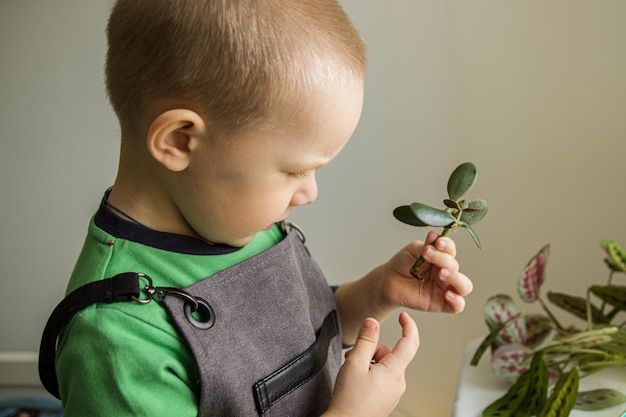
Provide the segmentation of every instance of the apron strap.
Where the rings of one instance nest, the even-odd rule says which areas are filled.
[[[119,274],[111,278],[92,282],[76,289],[64,298],[53,311],[44,329],[40,345],[38,367],[40,379],[45,389],[57,398],[60,398],[55,366],[56,351],[59,335],[66,324],[79,312],[90,305],[101,302],[110,303],[124,301],[138,300],[140,295],[140,279],[143,275],[139,273],[128,272]]]

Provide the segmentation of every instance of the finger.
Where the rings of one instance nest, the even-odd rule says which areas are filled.
[[[378,345],[380,330],[380,325],[374,318],[368,318],[363,321],[354,345],[346,359],[357,364],[365,369],[369,369],[371,362],[375,355]]]
[[[378,346],[375,353],[373,357],[373,361],[375,362],[379,362],[392,351],[391,347],[390,347],[386,345],[378,345]]]
[[[455,257],[448,253],[439,250],[433,246],[424,246],[423,257],[427,262],[440,268],[444,268],[449,270],[453,274],[458,272],[459,264]]]
[[[378,362],[384,357],[391,352],[391,347],[390,347],[386,345],[378,345],[372,359],[374,362]],[[352,349],[345,351],[344,358],[348,358],[352,352]]]
[[[473,284],[471,280],[465,275],[460,272],[456,274],[451,274],[449,270],[445,269],[441,269],[439,275],[442,282],[448,285],[450,289],[460,296],[464,297],[470,294],[473,290]]]
[[[430,231],[427,235],[425,241],[425,245],[432,245],[439,237],[439,233],[438,233],[435,231]]]
[[[445,294],[446,304],[445,311],[455,314],[459,313],[463,311],[465,307],[465,299],[461,296],[454,292],[448,289]]]
[[[456,245],[454,241],[450,238],[448,237],[440,237],[434,244],[434,245],[438,250],[449,254],[453,257],[456,257],[457,252],[456,249]]]
[[[406,312],[402,312],[399,317],[399,322],[402,328],[402,336],[395,345],[390,354],[385,358],[394,357],[399,361],[401,366],[406,367],[414,357],[419,347],[420,342],[419,339],[419,335],[417,326],[414,320]]]

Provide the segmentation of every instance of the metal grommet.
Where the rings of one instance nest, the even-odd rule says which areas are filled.
[[[186,317],[190,324],[199,329],[204,330],[210,329],[215,324],[215,314],[209,303],[202,298],[196,297],[198,307],[196,310],[192,310],[193,305],[188,302],[184,302],[184,312]]]

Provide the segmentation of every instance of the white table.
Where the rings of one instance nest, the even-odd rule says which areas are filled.
[[[491,369],[490,362],[490,351],[485,353],[476,367],[470,365],[471,358],[484,337],[481,337],[471,342],[465,350],[457,390],[457,394],[453,411],[453,417],[481,417],[483,409],[488,405],[500,397],[506,392],[510,385],[500,380]],[[617,368],[607,369],[594,375],[584,378],[580,380],[580,390],[591,390],[594,386],[594,381],[602,380],[602,388],[612,388],[626,394],[626,368]],[[570,417],[626,417],[626,404],[622,404],[608,409],[593,412],[574,410],[570,413]]]

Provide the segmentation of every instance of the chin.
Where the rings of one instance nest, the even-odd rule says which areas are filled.
[[[256,235],[252,235],[252,236],[241,238],[234,239],[231,241],[223,244],[226,244],[233,247],[242,247],[246,245],[252,241]]]

